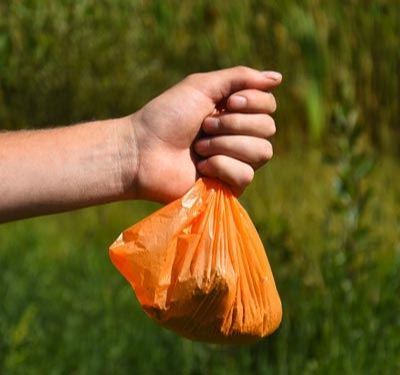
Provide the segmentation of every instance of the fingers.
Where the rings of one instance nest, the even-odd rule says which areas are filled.
[[[281,82],[282,76],[279,72],[267,71],[262,72],[248,67],[240,66],[232,68],[204,73],[199,73],[188,76],[186,81],[192,86],[201,91],[212,99],[216,103],[227,97],[232,93],[245,89],[254,89],[266,91],[278,86]]]
[[[273,154],[273,149],[271,143],[264,139],[256,137],[240,135],[223,135],[218,137],[205,138],[198,140],[193,147],[197,154],[203,157],[209,157],[217,155],[224,155],[241,161],[250,164],[255,170],[272,158]]]
[[[276,111],[277,104],[274,96],[270,93],[265,92],[258,90],[241,90],[243,91],[236,92],[228,98],[226,106],[228,111],[234,112],[251,113],[264,113],[271,114]]]
[[[218,135],[223,134],[230,135],[246,135],[255,137],[268,138],[272,136],[276,133],[276,128],[274,119],[270,116],[266,114],[253,114],[231,113],[225,113],[219,116],[215,116],[207,117],[202,124],[202,128],[205,133],[209,135]]]
[[[201,161],[197,165],[198,171],[205,176],[219,179],[229,185],[235,194],[239,196],[243,192],[246,187],[252,180],[254,176],[254,171],[251,166],[243,162],[224,155],[217,155]]]
[[[187,83],[213,100],[215,104],[223,102],[225,111],[217,116],[206,117],[202,125],[203,131],[211,137],[198,140],[194,145],[194,149],[198,155],[206,159],[197,163],[197,169],[203,175],[219,179],[231,186],[233,191],[239,195],[252,180],[256,169],[271,159],[273,152],[272,145],[266,139],[276,132],[274,120],[270,116],[276,109],[276,101],[273,95],[268,92],[281,83],[282,77],[280,73],[270,71],[262,72],[246,67],[238,67],[211,72],[191,75],[186,79]]]
[[[197,167],[200,173],[207,176],[217,178],[230,185],[235,194],[240,195],[253,178],[254,172],[273,157],[273,147],[267,139],[276,133],[275,123],[272,117],[264,112],[273,112],[276,105],[274,99],[262,92],[254,90],[243,90],[241,94],[249,97],[247,111],[257,111],[265,113],[236,113],[225,112],[217,116],[209,116],[203,121],[202,130],[211,137],[199,139],[194,145],[195,152],[201,157],[207,158],[198,163]],[[259,101],[263,105],[257,105]],[[231,102],[231,110],[234,107]]]

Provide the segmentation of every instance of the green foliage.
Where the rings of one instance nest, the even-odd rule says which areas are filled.
[[[360,122],[366,128],[375,144],[394,147],[399,141],[398,123],[399,107],[399,77],[400,51],[398,39],[400,33],[399,6],[395,0],[378,0],[367,4],[362,0],[339,2],[306,1],[296,2],[289,0],[274,1],[252,0],[241,1],[203,0],[182,2],[173,0],[134,1],[118,0],[94,1],[35,0],[23,1],[10,0],[0,3],[0,125],[8,129],[69,123],[89,119],[124,115],[132,112],[149,99],[190,72],[221,68],[237,64],[247,64],[262,69],[277,69],[284,73],[284,85],[279,89],[280,107],[278,118],[286,126],[283,138],[306,133],[313,142],[330,137],[327,127],[338,98],[338,90],[346,83],[359,109]]]
[[[363,193],[352,196],[338,212],[334,207],[343,194],[330,183],[340,177],[342,159],[328,165],[318,150],[305,154],[300,151],[285,157],[278,156],[256,179],[243,198],[243,202],[253,219],[266,246],[283,304],[284,314],[282,325],[275,335],[254,345],[239,347],[223,347],[190,342],[160,328],[150,321],[140,309],[129,286],[112,266],[106,249],[120,231],[153,211],[158,206],[139,202],[123,203],[83,210],[77,212],[7,224],[0,227],[0,373],[105,373],[176,374],[355,373],[393,374],[400,370],[399,352],[400,346],[399,294],[400,290],[399,182],[391,177],[399,174],[399,167],[389,159],[380,159],[380,166],[366,182],[373,192],[357,221],[363,225],[348,227],[348,214],[365,199]],[[352,236],[363,228],[367,228],[367,234]],[[338,228],[346,230],[342,237],[337,234]],[[347,260],[348,251],[356,254]],[[351,175],[359,173],[351,166]]]
[[[142,202],[118,204],[3,225],[0,230],[0,373],[159,374],[315,374],[357,373],[400,374],[400,188],[398,160],[384,152],[399,143],[399,8],[396,1],[321,1],[201,0],[197,1],[53,0],[12,0],[0,2],[0,122],[2,130],[46,126],[128,114],[190,72],[221,68],[237,64],[282,71],[286,80],[279,90],[278,139],[275,159],[256,179],[242,198],[266,246],[284,306],[282,327],[271,337],[252,346],[223,347],[190,342],[156,326],[142,313],[128,285],[111,265],[106,249],[119,232],[159,206]]]

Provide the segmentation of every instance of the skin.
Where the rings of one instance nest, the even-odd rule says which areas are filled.
[[[281,83],[281,74],[274,72],[262,72],[246,67],[239,67],[211,72],[192,74],[151,101],[132,115],[113,120],[99,121],[56,129],[0,133],[0,222],[71,210],[78,208],[126,199],[143,199],[164,202],[169,202],[183,195],[201,175],[217,178],[229,186],[236,195],[240,195],[253,178],[255,171],[272,158],[272,144],[268,140],[275,132],[275,123],[271,116],[276,108],[276,101],[270,91]]]

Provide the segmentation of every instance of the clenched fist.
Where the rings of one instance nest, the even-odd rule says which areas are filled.
[[[276,110],[276,102],[270,91],[281,83],[281,74],[274,72],[262,72],[245,67],[236,67],[213,72],[193,74],[154,99],[134,114],[118,119],[94,122],[53,129],[0,133],[0,222],[75,209],[83,207],[126,199],[145,199],[168,202],[181,196],[194,184],[197,177],[202,175],[216,178],[230,186],[238,196],[251,181],[255,170],[272,158],[272,146],[268,140],[275,132],[275,123],[270,115]]]
[[[276,101],[270,91],[281,83],[281,74],[274,72],[262,72],[246,67],[241,66],[212,72],[192,74],[150,102],[131,116],[131,123],[134,133],[134,144],[136,148],[133,187],[137,198],[167,202],[182,196],[194,183],[197,177],[202,175],[216,178],[229,185],[238,196],[253,179],[254,172],[271,158],[273,153],[272,146],[268,140],[275,132],[275,124],[271,115],[276,109]]]

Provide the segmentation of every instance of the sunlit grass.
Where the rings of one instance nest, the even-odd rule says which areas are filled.
[[[59,215],[6,224],[0,227],[0,301],[0,368],[7,372],[51,371],[89,373],[124,373],[133,368],[142,373],[228,373],[236,374],[269,369],[281,372],[360,371],[399,368],[398,358],[395,354],[400,347],[398,313],[400,308],[398,299],[400,262],[399,257],[399,211],[393,208],[399,205],[398,182],[382,187],[388,178],[399,173],[399,167],[390,160],[381,159],[372,180],[376,194],[370,203],[368,219],[374,227],[370,234],[374,240],[372,269],[360,269],[353,285],[346,284],[340,264],[325,261],[330,251],[322,230],[332,192],[331,185],[333,169],[321,162],[320,152],[298,153],[276,158],[258,177],[242,199],[265,243],[284,306],[284,321],[278,333],[256,345],[239,348],[223,348],[190,342],[160,328],[150,321],[140,309],[129,286],[110,263],[107,248],[121,230],[153,211],[158,206],[139,202],[127,202]]]
[[[12,0],[0,3],[0,130],[50,126],[129,114],[188,73],[245,64],[261,69],[281,70],[285,80],[276,93],[278,99],[276,157],[257,177],[241,200],[250,214],[267,249],[284,307],[284,323],[275,335],[255,345],[235,348],[192,343],[156,326],[141,311],[130,288],[110,262],[107,249],[120,232],[159,207],[147,202],[125,202],[63,214],[0,225],[0,373],[159,374],[329,374],[400,373],[400,189],[398,152],[399,134],[399,9],[395,1],[322,1],[205,0],[181,2],[170,0],[136,1],[117,0],[97,1]],[[329,126],[338,104],[357,110],[363,134],[376,156],[375,170],[361,182],[374,190],[361,219],[368,231],[352,242],[360,254],[348,263],[340,232],[350,211],[332,212],[338,193],[333,184],[339,172],[324,160],[336,136]]]

